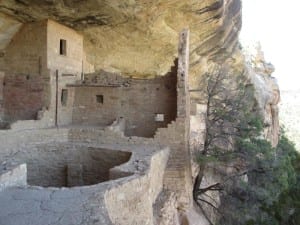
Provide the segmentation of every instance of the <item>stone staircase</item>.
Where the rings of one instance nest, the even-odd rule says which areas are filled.
[[[168,124],[167,128],[159,128],[155,134],[154,139],[158,141],[161,145],[165,145],[170,147],[170,152],[169,159],[165,173],[164,178],[164,184],[165,188],[177,193],[180,198],[187,198],[187,183],[188,169],[189,171],[188,164],[189,166],[188,159],[189,161],[188,154],[189,154],[188,149],[186,146],[185,128],[183,119],[177,119]]]

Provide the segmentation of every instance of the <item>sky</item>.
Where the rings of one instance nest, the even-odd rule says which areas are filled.
[[[243,25],[240,37],[242,44],[256,41],[260,41],[265,57],[266,61],[271,62],[275,67],[275,72],[272,74],[277,78],[280,88],[283,90],[300,89],[300,56],[300,0],[242,0],[243,6]]]

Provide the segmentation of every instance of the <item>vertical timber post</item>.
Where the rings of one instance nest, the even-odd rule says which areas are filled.
[[[41,55],[38,59],[38,72],[41,77],[42,74],[42,59]]]
[[[56,95],[55,110],[55,125],[57,128],[58,124],[58,70],[56,70]]]
[[[0,123],[3,118],[4,116],[4,85],[5,73],[0,71]]]
[[[83,59],[82,62],[82,66],[81,77],[81,81],[85,80],[84,79],[84,72],[83,63]]]

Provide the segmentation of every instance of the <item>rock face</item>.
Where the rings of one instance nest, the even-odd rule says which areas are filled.
[[[15,20],[16,24],[41,20],[49,18],[82,32],[84,36],[84,46],[90,63],[94,65],[96,69],[104,69],[111,72],[121,72],[129,76],[138,77],[143,77],[166,74],[169,70],[177,53],[178,32],[188,26],[191,32],[190,49],[191,68],[192,76],[199,74],[199,66],[203,60],[203,55],[212,58],[223,58],[231,53],[238,42],[238,33],[241,26],[241,0],[201,0],[183,1],[179,0],[173,1],[158,0],[150,1],[138,1],[132,0],[120,1],[90,0],[86,1],[74,0],[51,0],[47,1],[27,0],[9,0],[0,2],[0,11],[6,15],[0,15],[1,20],[8,21],[8,15]],[[3,32],[9,37],[10,30],[0,25]],[[0,43],[3,51],[4,43]]]
[[[272,146],[274,147],[278,144],[278,140],[280,128],[279,121],[279,111],[278,104],[280,100],[280,94],[279,87],[277,83],[275,78],[271,76],[275,69],[273,65],[265,61],[264,55],[262,50],[260,44],[257,44],[255,52],[247,55],[247,52],[246,55],[247,67],[249,72],[249,76],[251,81],[254,85],[255,89],[256,98],[260,112],[264,120],[264,137],[271,142]]]

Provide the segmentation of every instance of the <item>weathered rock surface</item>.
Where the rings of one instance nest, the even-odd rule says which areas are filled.
[[[279,87],[275,78],[271,76],[275,69],[271,63],[266,62],[263,52],[261,48],[260,44],[258,44],[254,52],[249,55],[246,54],[246,60],[248,64],[247,66],[249,74],[251,81],[254,85],[256,98],[260,112],[263,117],[264,121],[264,137],[271,142],[272,146],[276,146],[278,144],[280,127],[279,122],[279,111],[278,104],[280,100],[280,92]]]
[[[8,0],[0,2],[0,18],[3,24],[12,23],[18,24],[50,18],[84,33],[84,44],[89,62],[95,65],[97,69],[103,69],[135,77],[142,77],[166,74],[172,65],[177,53],[177,46],[178,34],[181,29],[187,27],[191,30],[191,69],[192,75],[199,74],[199,70],[203,56],[209,56],[209,58],[221,58],[230,54],[238,42],[238,33],[241,26],[241,0],[197,0],[187,1],[177,0],[173,1],[157,0],[150,1],[146,0],[138,1],[132,0],[120,1],[90,0],[86,1],[76,0],[49,0],[45,1],[29,0]],[[9,40],[11,31],[7,25],[0,25],[1,33]],[[0,38],[0,50],[4,48],[7,42]],[[10,22],[12,17],[15,22]]]
[[[4,49],[8,44],[13,36],[18,30],[21,26],[21,23],[4,14],[0,14],[0,19],[1,17],[0,24],[0,51]],[[1,54],[0,56],[1,58]]]

